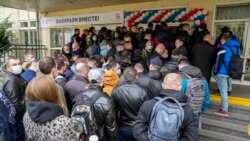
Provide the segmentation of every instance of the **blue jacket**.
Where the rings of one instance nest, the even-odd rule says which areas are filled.
[[[209,108],[210,104],[210,93],[208,84],[206,80],[202,80],[203,82],[204,87],[205,85],[205,93],[204,102],[202,106],[202,112],[204,112]],[[189,79],[182,79],[182,87],[181,91],[184,95],[185,93],[187,88],[188,80]]]
[[[238,55],[242,54],[240,52],[240,44],[238,40],[236,39],[231,39],[229,40],[220,47],[218,52],[217,54],[216,63],[214,68],[214,72],[215,74],[219,74],[228,75],[228,71],[232,55],[233,55],[233,53]],[[231,52],[230,47],[232,50],[232,51]],[[232,52],[233,50],[233,52],[232,54]]]
[[[27,70],[21,74],[22,78],[28,83],[35,77],[36,77],[36,72],[32,70],[29,69]]]

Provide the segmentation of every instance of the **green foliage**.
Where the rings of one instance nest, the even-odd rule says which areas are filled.
[[[11,27],[12,23],[9,21],[9,17],[6,18],[0,21],[0,48],[2,48],[7,45],[10,44],[13,39],[14,39],[14,34],[10,31],[12,30],[7,30]]]

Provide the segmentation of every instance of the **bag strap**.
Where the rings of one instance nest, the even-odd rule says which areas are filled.
[[[180,72],[180,73],[185,75],[188,79],[192,79],[192,77],[186,73],[184,72]]]
[[[100,98],[103,97],[101,96],[103,95],[98,92],[96,93],[91,97],[90,97],[89,101],[90,100],[89,102],[91,106]]]

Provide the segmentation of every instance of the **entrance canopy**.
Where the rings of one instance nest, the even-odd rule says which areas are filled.
[[[99,7],[111,5],[126,4],[133,3],[137,3],[151,1],[157,1],[155,0],[0,0],[0,6],[10,7],[13,8],[31,11],[46,12],[59,11],[64,10],[68,10],[84,8],[95,7]]]

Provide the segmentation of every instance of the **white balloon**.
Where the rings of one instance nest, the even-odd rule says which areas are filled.
[[[206,10],[204,10],[202,11],[205,16],[208,12],[207,10]]]
[[[195,24],[200,25],[200,21],[198,19],[197,21],[196,19]]]

